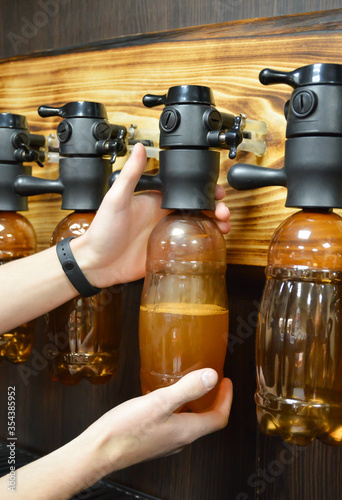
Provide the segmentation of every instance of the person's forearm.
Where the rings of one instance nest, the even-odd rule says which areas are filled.
[[[9,489],[8,475],[0,479],[0,499],[7,500],[14,498],[18,500],[66,500],[78,492],[87,488],[105,475],[149,459],[167,455],[180,449],[202,436],[220,429],[227,424],[232,397],[232,386],[228,379],[222,379],[215,402],[209,410],[201,413],[173,413],[190,401],[194,401],[209,392],[217,384],[218,376],[214,370],[206,368],[189,373],[181,378],[177,383],[123,403],[109,411],[71,442],[47,456],[18,470],[15,479],[15,497]]]
[[[1,312],[0,333],[5,332],[17,326],[41,315],[53,309],[76,296],[77,292],[63,271],[56,252],[56,248],[53,247],[49,249],[26,258],[7,263],[7,264],[0,266],[0,294]]]
[[[0,478],[0,498],[4,500],[10,500],[14,498],[18,500],[67,500],[80,491],[89,487],[109,472],[108,464],[105,469],[103,458],[101,454],[101,437],[89,439],[89,435],[84,433],[69,443],[48,455],[16,471],[15,490],[15,496],[12,491],[8,491],[8,475]]]

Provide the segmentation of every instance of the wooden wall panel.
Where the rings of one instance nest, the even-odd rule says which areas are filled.
[[[106,103],[111,118],[129,124],[133,117],[146,127],[157,126],[159,111],[146,110],[137,103],[146,91],[165,91],[171,83],[183,82],[187,72],[176,74],[172,62],[160,61],[161,72],[153,58],[147,66],[145,50],[152,55],[154,48],[171,55],[180,63],[182,54],[201,45],[200,61],[193,57],[186,60],[189,68],[197,68],[189,83],[204,82],[214,88],[218,107],[229,110],[247,104],[260,117],[267,113],[269,125],[269,151],[261,163],[281,167],[285,126],[281,110],[290,90],[282,86],[272,88],[259,86],[256,75],[265,64],[287,69],[318,60],[339,62],[341,15],[339,11],[319,14],[244,22],[167,33],[154,35],[127,37],[106,43],[102,52],[100,44],[92,56],[60,54],[31,59],[22,67],[23,60],[4,61],[1,67],[0,94],[9,110],[28,113],[30,124],[35,131],[54,131],[57,121],[48,122],[39,118],[35,110],[41,103],[62,104],[67,99],[87,98],[90,93]],[[264,437],[257,434],[253,393],[255,389],[254,338],[257,312],[263,285],[263,272],[260,267],[228,266],[227,280],[230,304],[230,338],[238,342],[228,350],[225,372],[234,382],[234,400],[229,425],[225,430],[200,440],[178,455],[138,465],[113,474],[115,480],[167,500],[277,500],[338,500],[342,499],[341,466],[342,450],[315,443],[301,452],[294,451],[294,460],[279,473],[266,473],[284,449],[284,444],[275,438]],[[94,387],[84,381],[76,387],[68,387],[52,382],[47,371],[46,360],[40,358],[46,343],[43,321],[39,322],[33,355],[24,367],[29,370],[26,380],[18,366],[3,362],[0,366],[0,402],[5,402],[8,385],[17,385],[17,423],[19,444],[40,452],[49,452],[71,439],[107,410],[120,402],[139,394],[138,314],[142,282],[129,284],[124,288],[125,316],[119,369],[115,378],[105,385]],[[235,231],[230,249],[229,260],[236,262],[264,263],[268,239],[273,229],[289,212],[283,208],[284,193],[282,189],[266,188],[257,192],[239,193],[228,190],[226,199],[232,208]],[[64,214],[59,210],[60,198],[52,194],[30,199],[30,217],[37,229],[41,248],[47,245],[52,229]],[[91,41],[93,32],[86,29],[95,24],[97,3],[86,0],[83,4],[93,5],[89,15],[81,15],[73,41]],[[71,39],[61,23],[60,33],[51,32],[45,42],[51,42],[50,47],[63,46],[63,41]],[[262,2],[266,15],[281,13],[291,2]],[[139,71],[137,59],[119,59],[128,53],[141,55],[146,67],[156,68],[151,75]],[[193,0],[187,3],[191,12],[209,10],[211,2]],[[10,2],[19,15],[33,15],[33,7],[27,12],[27,3],[14,0]],[[43,170],[35,167],[34,174],[55,178],[58,166],[52,165]],[[6,436],[7,424],[5,406],[0,404],[0,435]],[[302,0],[291,7],[299,9],[318,3],[325,9],[331,2]],[[243,12],[250,12],[259,2],[239,2]],[[221,182],[225,184],[225,172],[232,163],[226,160],[222,164]],[[126,84],[120,87],[121,63],[125,67],[124,80]],[[246,257],[243,261],[246,241],[252,236]],[[254,159],[246,154],[240,161]],[[37,43],[36,47],[41,49],[48,45]],[[127,98],[131,105],[128,111],[125,105]],[[239,91],[240,98],[231,103]],[[147,7],[145,0],[138,4]],[[211,48],[216,42],[218,51]],[[66,91],[70,82],[71,94]],[[115,59],[112,50],[119,55]]]
[[[235,113],[245,112],[249,117],[267,121],[269,128],[267,139],[268,150],[264,157],[258,159],[252,154],[241,153],[238,160],[280,169],[283,163],[285,124],[283,106],[290,94],[290,88],[283,86],[263,87],[258,80],[259,71],[266,66],[286,70],[316,62],[339,62],[342,45],[342,9],[321,13],[223,24],[113,40],[104,47],[89,47],[88,51],[46,55],[2,61],[0,99],[2,109],[26,115],[32,130],[47,134],[55,130],[58,119],[40,119],[36,110],[40,104],[59,105],[72,100],[90,100],[102,102],[106,105],[110,120],[128,126],[135,122],[139,127],[157,130],[161,108],[147,109],[142,106],[141,99],[145,93],[163,93],[171,86],[184,83],[206,85],[214,90],[217,108]],[[227,261],[234,264],[265,265],[269,241],[274,230],[284,218],[294,212],[284,208],[285,188],[265,188],[248,192],[237,192],[227,186],[226,174],[233,162],[227,159],[227,152],[222,152],[220,183],[225,186],[227,195],[225,200],[231,209],[233,228],[227,239]],[[58,197],[44,196],[31,201],[29,216],[35,224],[41,249],[48,245],[48,236],[61,217]],[[36,166],[33,173],[54,177],[56,167],[47,166],[43,171]]]
[[[265,0],[137,0],[62,0],[1,0],[1,8],[0,27],[2,35],[0,39],[0,57],[9,57],[15,55],[32,53],[33,51],[68,47],[125,35],[175,29],[185,27],[253,18],[276,16],[340,8],[340,0],[284,0],[280,1]]]

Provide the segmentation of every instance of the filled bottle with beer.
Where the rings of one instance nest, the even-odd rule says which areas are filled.
[[[206,212],[213,213],[215,209],[215,191],[220,169],[220,149],[229,150],[229,157],[234,159],[238,150],[249,151],[261,156],[265,151],[264,136],[267,128],[266,123],[248,119],[243,113],[238,116],[228,113],[222,113],[216,109],[212,89],[197,85],[178,85],[170,88],[165,95],[144,95],[143,102],[146,107],[165,106],[159,120],[160,133],[159,172],[155,175],[143,174],[137,184],[136,191],[154,190],[162,193],[161,208],[170,211],[154,228],[149,238],[147,250],[146,273],[140,308],[139,335],[141,366],[141,385],[143,394],[174,383],[192,370],[210,367],[216,370],[220,381],[223,376],[228,337],[228,303],[226,285],[226,243],[221,231]],[[218,390],[219,382],[215,389],[199,400],[189,403],[186,409],[192,411],[203,411],[213,404]],[[118,171],[113,173],[114,179],[119,175]]]
[[[99,294],[88,297],[78,296],[50,312],[48,316],[48,331],[49,339],[54,347],[51,351],[49,366],[52,378],[67,385],[75,385],[84,378],[95,385],[109,381],[116,371],[118,361],[122,319],[122,298],[121,287],[118,285],[102,290]],[[95,215],[95,211],[80,211],[76,210],[60,222],[53,233],[51,244],[55,245],[60,241],[68,237],[77,237],[84,233],[89,227]]]
[[[308,211],[304,210],[289,217],[276,231],[270,244],[266,274],[267,280],[261,305],[257,336],[256,360],[258,387],[256,395],[258,421],[262,431],[269,435],[279,434],[285,440],[294,444],[307,445],[316,437],[327,444],[337,445],[342,443],[342,366],[340,362],[342,345],[342,218],[331,210]]]
[[[284,168],[273,169],[241,164],[233,165],[228,174],[228,181],[235,189],[252,189],[265,186],[283,186],[287,188],[286,206],[302,209],[289,217],[276,229],[269,246],[265,288],[260,309],[256,343],[257,390],[255,396],[259,426],[266,435],[279,435],[286,441],[293,444],[307,445],[316,438],[327,444],[342,445],[342,374],[340,361],[342,352],[342,219],[332,208],[342,208],[342,181],[341,168],[342,122],[339,106],[342,101],[342,65],[317,63],[287,72],[265,69],[259,74],[262,84],[286,83],[294,88],[291,98],[285,105],[285,114],[287,121]]]
[[[63,117],[57,128],[57,135],[59,142],[59,178],[55,180],[21,178],[21,191],[33,194],[48,192],[60,193],[62,197],[62,210],[73,210],[57,226],[53,233],[51,244],[55,245],[65,238],[81,236],[89,227],[109,186],[109,178],[112,171],[112,166],[117,156],[124,156],[126,152],[126,127],[108,123],[105,106],[100,103],[85,101],[68,102],[62,107],[40,106],[38,113],[43,117]],[[103,290],[92,296],[78,296],[50,312],[47,317],[47,327],[50,345],[49,360],[50,373],[53,379],[67,385],[74,385],[85,379],[95,385],[107,382],[116,373],[122,324],[122,288],[118,285]]]
[[[32,225],[27,218],[18,213],[10,211],[0,211],[0,266],[11,261],[31,255],[35,253],[37,248],[36,234]],[[36,320],[31,320],[7,332],[0,334],[0,362],[2,358],[14,363],[24,363],[29,357],[32,349],[36,324]]]
[[[165,105],[159,121],[160,135],[159,172],[155,175],[142,174],[137,186],[136,191],[155,190],[162,192],[161,207],[170,211],[155,227],[149,238],[147,252],[146,273],[140,309],[139,336],[141,363],[141,384],[143,393],[172,384],[190,371],[207,367],[214,368],[222,380],[228,337],[228,304],[226,286],[226,245],[222,233],[210,217],[202,211],[215,211],[215,189],[219,175],[220,157],[219,148],[230,150],[229,157],[234,158],[239,145],[247,150],[262,154],[264,150],[263,137],[266,125],[260,122],[248,121],[244,115],[237,116],[227,113],[221,113],[216,109],[212,90],[207,87],[192,85],[181,85],[170,88],[165,95],[144,95],[143,102],[146,107]],[[188,410],[204,410],[214,402],[219,384],[216,388],[204,397],[187,405]],[[244,128],[247,124],[256,127],[250,134]]]
[[[32,166],[23,163],[36,161],[41,166],[45,155],[41,149],[45,144],[46,140],[44,136],[29,133],[26,116],[8,113],[0,113],[0,265],[4,265],[8,262],[34,254],[37,249],[37,240],[35,231],[30,221],[19,212],[28,210],[28,201],[27,196],[19,196],[15,186],[17,178],[24,175],[31,179]],[[13,363],[22,363],[26,361],[31,353],[36,325],[36,320],[32,320],[7,332],[0,334],[0,360],[5,359]]]
[[[140,309],[139,335],[141,364],[141,383],[143,393],[174,383],[190,371],[207,367],[214,368],[222,380],[228,337],[228,307],[226,287],[226,246],[222,233],[214,222],[201,212],[195,211],[174,211],[159,222],[150,235],[147,253],[146,273]],[[187,408],[191,410],[202,410],[209,407],[214,401],[218,390],[218,384],[215,389],[200,399],[189,403]]]

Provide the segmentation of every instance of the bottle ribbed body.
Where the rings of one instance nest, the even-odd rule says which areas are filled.
[[[119,349],[122,321],[122,294],[119,286],[114,286],[103,290],[97,295],[86,298],[79,296],[50,312],[48,316],[48,333],[51,344],[50,360],[49,365],[52,378],[68,385],[75,385],[84,378],[94,384],[105,383],[115,374],[119,355]],[[60,240],[70,236],[80,236],[88,229],[95,215],[95,212],[74,212],[61,221],[53,233],[52,244],[57,244]]]
[[[226,250],[224,238],[214,222],[202,213],[186,213],[174,212],[160,221],[151,234],[148,244],[146,272],[140,311],[139,335],[141,362],[141,381],[143,393],[172,384],[188,372],[205,367],[214,367],[222,380],[228,335],[228,308],[225,273],[226,269]],[[202,398],[187,405],[189,410],[202,410],[212,405],[217,393],[216,389]]]
[[[262,431],[270,435],[279,435],[289,443],[306,445],[316,438],[328,444],[339,445],[342,441],[342,218],[332,212],[302,212],[294,214],[276,230],[271,242],[266,273],[267,280],[261,304],[256,347],[257,369],[257,390],[256,397],[258,421]]]
[[[15,212],[0,212],[0,265],[5,264],[11,261],[31,255],[35,253],[37,245],[36,236],[33,226],[25,217]],[[32,349],[36,324],[36,320],[32,320],[7,332],[0,334],[0,359],[6,359],[11,362],[16,363],[21,363],[26,361],[29,357]]]

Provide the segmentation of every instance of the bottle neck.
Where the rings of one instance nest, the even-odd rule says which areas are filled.
[[[195,209],[174,209],[170,214],[170,215],[185,216],[198,216],[203,215],[203,212],[201,210]]]
[[[316,207],[312,207],[310,208],[304,208],[303,207],[302,212],[307,213],[317,213],[328,214],[333,212],[333,208],[326,208]]]

